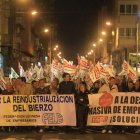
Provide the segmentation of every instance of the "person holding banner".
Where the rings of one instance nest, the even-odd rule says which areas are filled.
[[[49,86],[45,86],[45,79],[43,78],[44,79],[40,79],[38,84],[38,88],[36,88],[35,93],[36,94],[51,94],[50,91]]]
[[[66,73],[64,73],[62,77],[63,77],[64,80],[59,84],[59,86],[58,93],[61,94],[74,94],[75,92],[75,86],[74,82],[70,80],[70,74]]]
[[[100,88],[98,93],[117,93],[118,91],[118,89],[116,85],[115,84],[115,78],[114,77],[110,77],[109,80],[108,85],[107,83],[105,84]],[[103,130],[102,129],[102,133],[106,133],[107,132],[111,134],[112,132],[113,127],[111,126],[105,126]]]
[[[58,95],[58,88],[59,82],[58,78],[54,78],[52,81],[49,89],[50,89],[51,95]]]
[[[2,94],[5,95],[11,95],[15,94],[14,88],[13,87],[11,83],[9,82],[7,83],[6,84],[6,89],[2,91]]]
[[[64,81],[60,82],[58,90],[59,95],[60,94],[75,94],[75,86],[74,82],[70,80],[70,74],[68,73],[63,73],[63,77],[62,75],[63,79],[63,80]],[[70,132],[71,127],[67,126],[64,126],[62,129],[62,131],[66,132],[66,133]]]
[[[95,94],[98,93],[100,86],[100,85],[99,81],[97,81],[93,83],[93,87],[90,88],[90,92],[91,94]]]
[[[85,133],[85,128],[87,125],[87,119],[89,107],[88,108],[89,102],[88,98],[89,90],[88,92],[86,84],[87,83],[83,82],[81,83],[80,83],[79,87],[79,91],[77,91],[77,93],[75,95],[76,108],[77,120],[77,126],[79,127],[80,131],[80,133]]]
[[[135,83],[135,92],[140,92],[140,79],[137,79]]]
[[[33,94],[33,90],[31,84],[26,83],[26,78],[24,77],[20,77],[20,79],[18,91],[19,95],[32,95]]]
[[[115,78],[114,77],[110,77],[109,80],[108,84],[106,83],[102,86],[101,87],[98,92],[99,93],[109,92],[110,93],[114,93],[118,92],[118,88],[115,84]]]
[[[134,92],[135,90],[134,84],[132,80],[130,81],[128,81],[127,89],[126,92]]]
[[[33,94],[35,94],[35,92],[38,87],[38,81],[34,80],[31,82],[31,83],[33,91]]]
[[[140,92],[140,79],[137,79],[135,83],[135,92]],[[140,126],[138,126],[137,128],[136,126],[135,134],[140,134]]]

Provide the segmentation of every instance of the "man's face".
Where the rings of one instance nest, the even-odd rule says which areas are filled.
[[[99,88],[99,86],[100,88],[99,83],[95,83],[95,88]]]
[[[8,90],[12,90],[13,88],[11,84],[12,83],[7,83],[6,86],[7,91]]]
[[[114,85],[115,83],[115,79],[112,78],[109,83],[110,85]]]
[[[45,84],[44,80],[40,80],[39,83],[39,87],[44,87],[45,85]]]
[[[128,82],[128,86],[130,89],[134,87],[134,84],[132,82]]]
[[[12,84],[15,85],[17,80],[16,79],[12,79]]]
[[[54,88],[57,88],[58,84],[56,80],[54,80],[51,82],[51,86]]]
[[[135,82],[135,87],[139,87],[140,86],[140,82],[138,81]]]
[[[34,88],[37,88],[38,86],[38,82],[34,82],[33,85]]]
[[[66,75],[64,79],[66,81],[70,81],[70,75]]]

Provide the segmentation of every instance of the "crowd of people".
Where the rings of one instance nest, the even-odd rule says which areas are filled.
[[[80,133],[85,133],[87,128],[88,128],[87,123],[87,121],[89,106],[88,94],[99,94],[105,92],[115,93],[120,92],[140,92],[140,78],[135,81],[134,81],[129,78],[124,77],[126,76],[120,76],[116,75],[115,77],[110,77],[108,81],[109,82],[107,82],[103,80],[99,80],[93,83],[88,83],[85,78],[85,80],[79,79],[78,82],[71,80],[70,74],[64,72],[63,77],[63,81],[59,82],[58,78],[53,78],[53,79],[50,84],[46,83],[46,79],[45,78],[38,80],[39,81],[34,80],[30,83],[27,83],[25,77],[21,77],[16,79],[14,78],[10,81],[6,83],[6,87],[4,90],[0,87],[0,93],[3,95],[28,95],[49,94],[55,95],[64,94],[73,94],[75,97],[75,101],[77,126],[79,129]],[[101,127],[91,126],[90,128],[96,131],[97,130],[101,130],[102,133],[123,132],[130,130],[131,132],[140,133],[140,131],[139,127],[115,126],[105,126]],[[17,128],[15,127],[1,127],[3,131],[8,131],[12,129],[13,131]],[[45,127],[36,127],[37,131],[42,132],[45,130]],[[66,126],[62,128],[65,131],[70,131],[70,127]],[[25,127],[27,128],[34,129],[35,127]],[[58,127],[49,127],[49,129],[55,128],[56,129]],[[22,128],[24,127],[19,127]]]

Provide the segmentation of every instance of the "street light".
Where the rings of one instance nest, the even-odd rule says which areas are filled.
[[[115,36],[115,32],[113,30],[112,32],[112,36]]]
[[[106,32],[104,31],[101,32],[102,35],[106,35]]]
[[[52,55],[53,57],[52,50],[52,31],[51,29],[49,36],[49,46],[48,50],[49,54],[49,62],[51,65],[52,59]],[[47,29],[46,27],[44,30],[44,34],[45,32],[47,34],[49,31],[48,27]],[[54,50],[55,50],[55,49],[54,48]]]
[[[93,53],[93,50],[89,51],[92,53]]]
[[[54,48],[54,51],[58,50],[56,49],[58,48]]]
[[[101,38],[100,37],[99,42],[103,42],[103,39]]]
[[[44,29],[45,34],[46,33],[49,32],[49,29]]]
[[[61,52],[59,52],[58,55],[61,55]]]
[[[96,47],[96,44],[94,42],[93,47]]]
[[[110,26],[111,24],[110,20],[109,22],[108,20],[106,23],[107,26]]]
[[[58,49],[58,45],[57,44],[54,48],[54,52],[55,51]]]
[[[37,14],[37,11],[33,11],[32,10],[31,15],[33,15],[33,16]]]

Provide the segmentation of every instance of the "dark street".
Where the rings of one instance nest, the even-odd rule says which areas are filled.
[[[139,140],[140,135],[130,134],[109,134],[93,133],[85,134],[71,133],[73,134],[59,133],[61,134],[52,132],[46,133],[42,133],[42,134],[31,132],[33,133],[13,133],[15,134],[11,133],[0,133],[0,140],[119,140],[117,139],[122,140]]]

